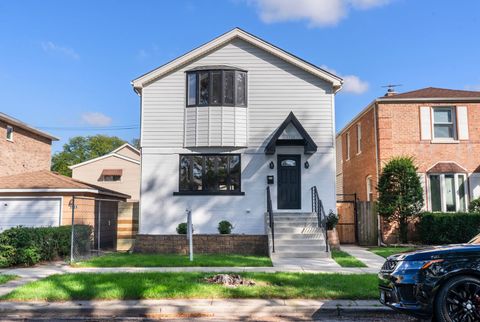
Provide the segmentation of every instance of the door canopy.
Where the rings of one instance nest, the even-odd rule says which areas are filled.
[[[317,150],[317,146],[313,140],[292,112],[290,112],[286,119],[282,123],[275,131],[272,136],[265,148],[265,154],[274,154],[276,150],[276,145],[283,146],[304,146],[304,154],[314,154]]]

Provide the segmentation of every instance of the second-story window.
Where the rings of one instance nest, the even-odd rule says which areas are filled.
[[[346,134],[346,160],[348,161],[350,158],[350,134],[348,131]]]
[[[6,139],[9,141],[13,141],[13,127],[11,126],[7,126],[6,129]]]
[[[213,70],[199,70],[187,72],[187,107],[198,106],[236,106],[247,107],[247,75],[245,71],[235,70],[211,69]]]
[[[359,122],[356,127],[357,137],[357,154],[360,154],[361,152],[361,142],[362,136],[361,125]]]
[[[456,122],[455,109],[452,107],[433,107],[433,135],[435,139],[456,139]]]

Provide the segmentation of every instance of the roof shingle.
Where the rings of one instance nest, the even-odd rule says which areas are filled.
[[[47,170],[42,170],[40,171],[30,172],[7,176],[0,177],[0,189],[73,189],[71,190],[85,189],[96,190],[100,193],[114,194],[121,196],[129,197],[129,196],[115,191],[67,177]]]
[[[391,100],[400,99],[417,99],[440,98],[476,98],[480,99],[480,92],[476,91],[458,90],[440,88],[430,87],[425,88],[408,92],[397,94],[390,96],[381,97],[380,100],[386,100],[393,99]]]

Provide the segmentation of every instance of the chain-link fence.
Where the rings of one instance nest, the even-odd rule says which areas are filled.
[[[71,245],[71,262],[87,259],[106,251],[113,251],[116,249],[117,235],[118,201],[116,200],[81,197],[73,196],[68,204],[71,211],[71,222],[72,226]]]

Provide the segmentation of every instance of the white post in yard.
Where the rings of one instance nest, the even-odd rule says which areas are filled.
[[[193,229],[192,218],[191,209],[188,209],[186,210],[187,214],[187,237],[189,241],[189,255],[190,261],[193,261]]]

